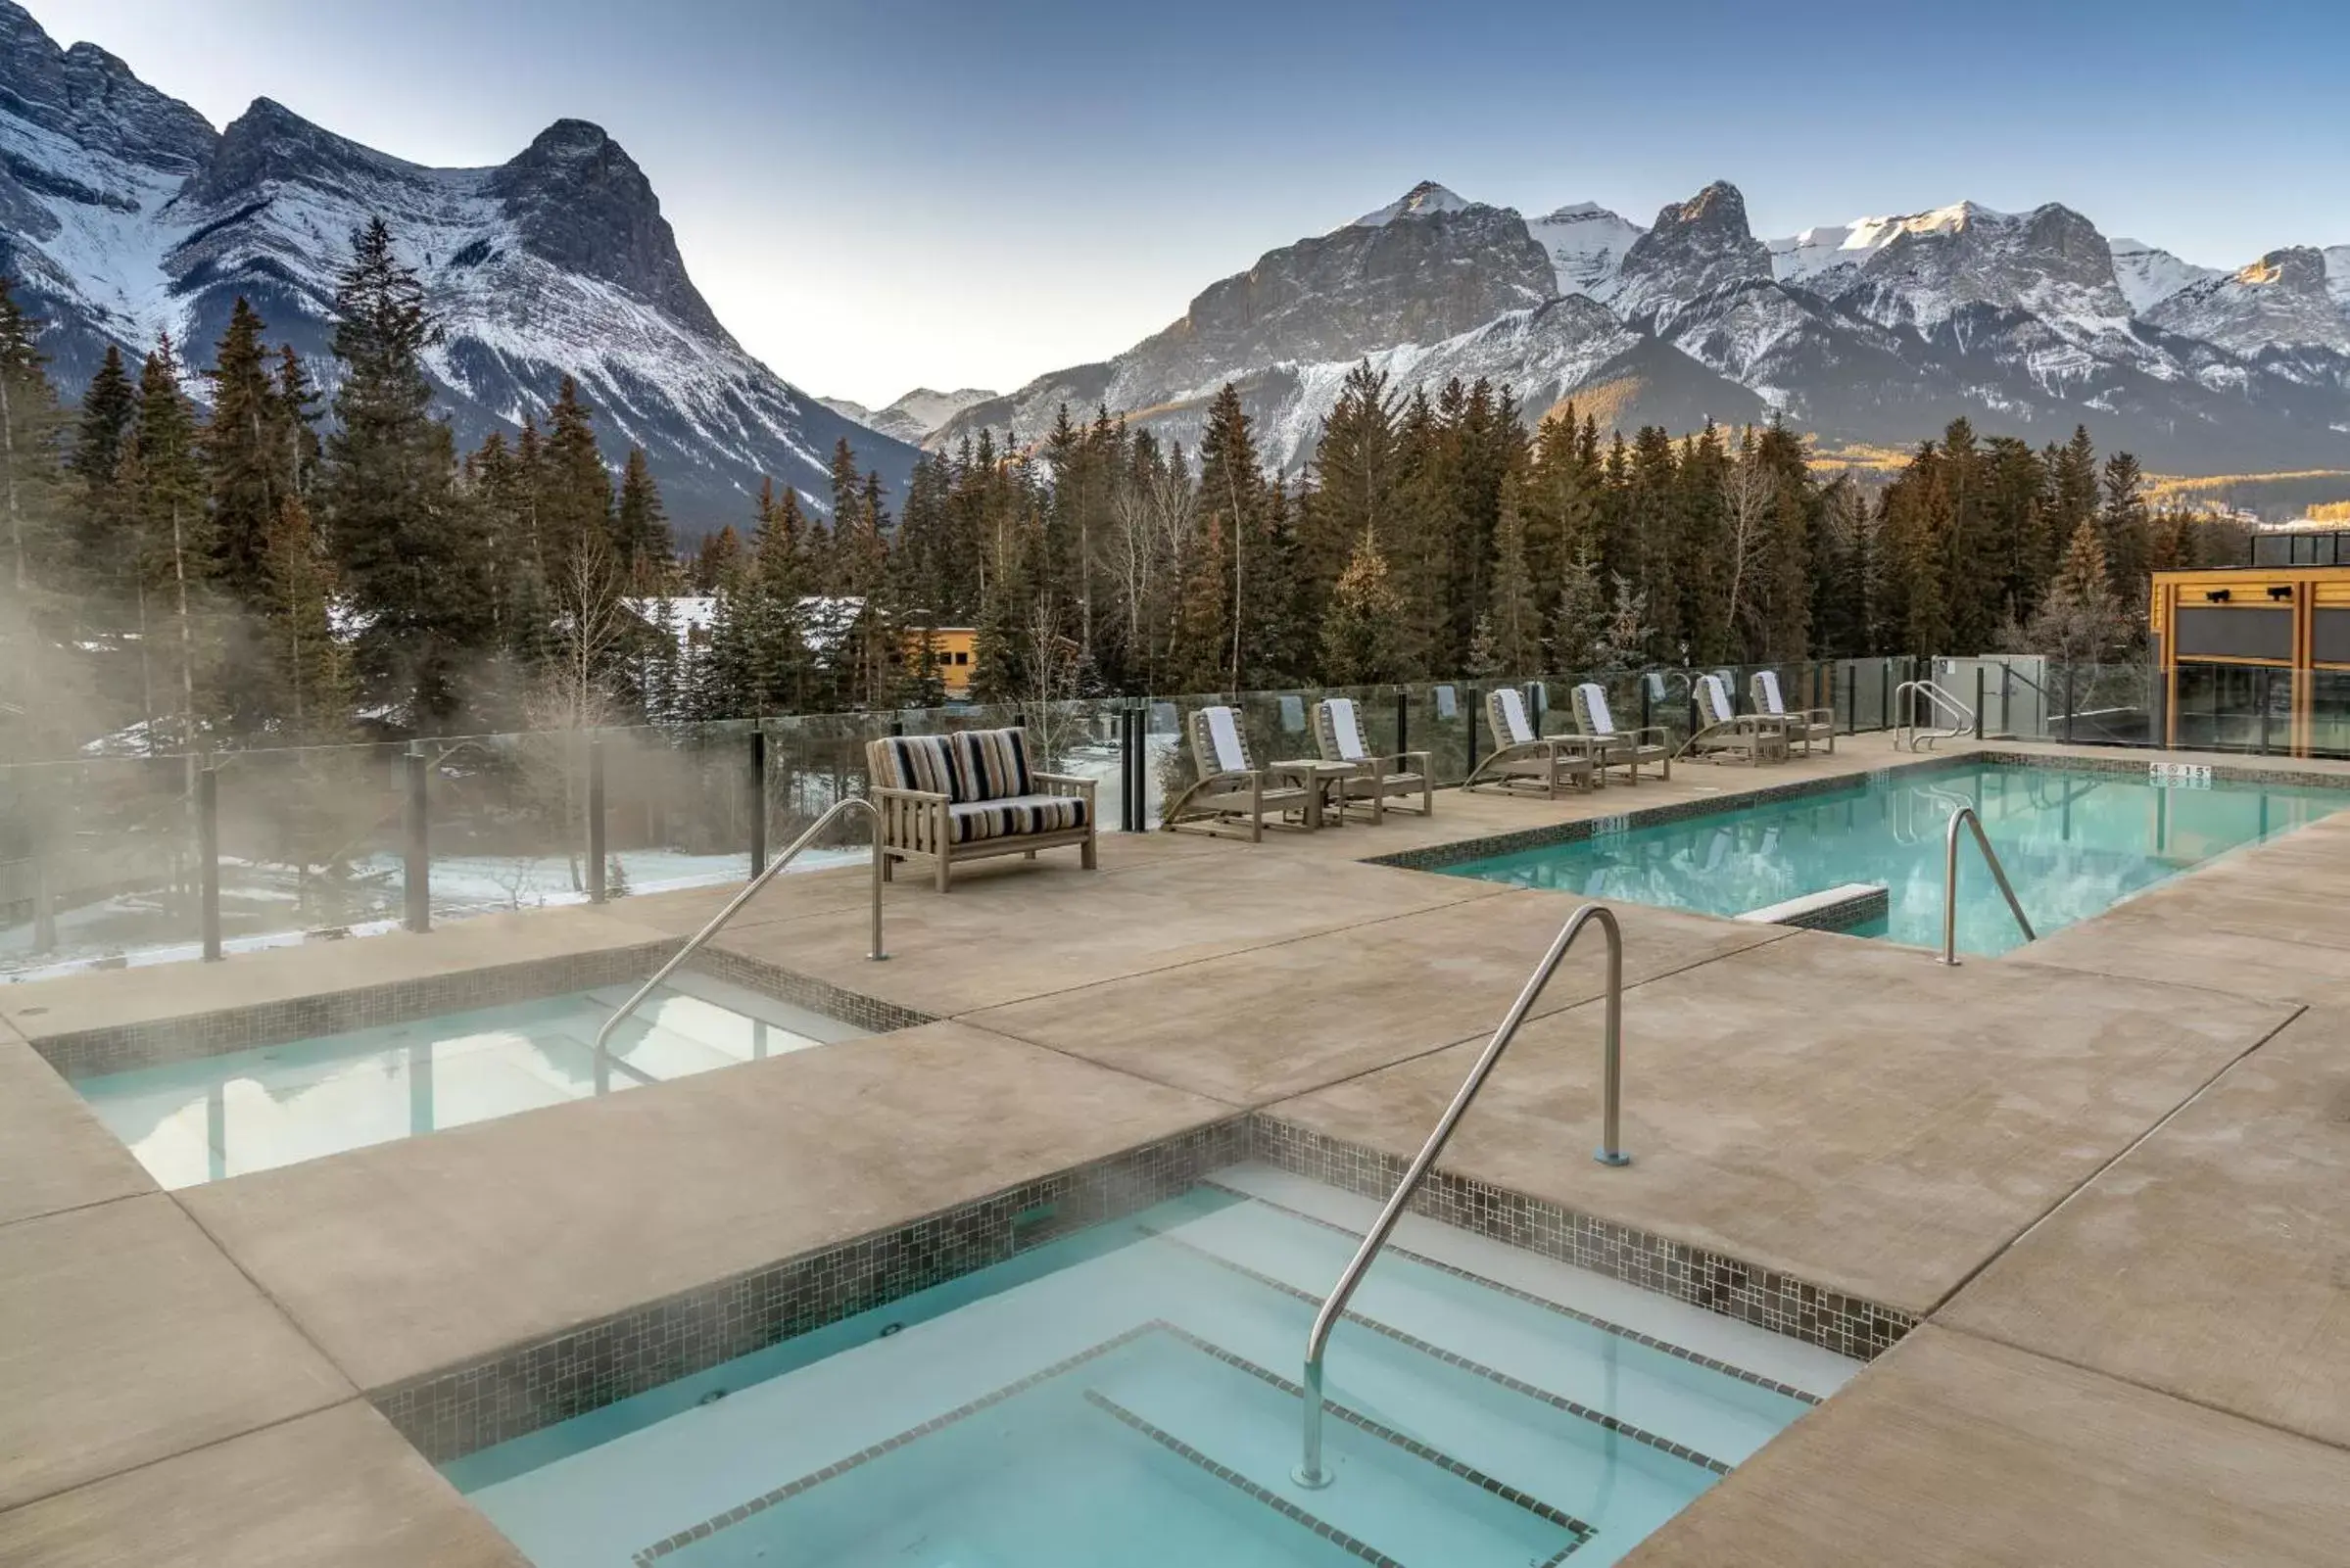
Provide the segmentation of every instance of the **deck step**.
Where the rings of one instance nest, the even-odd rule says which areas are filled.
[[[1367,1272],[1333,1342],[1329,1362],[1333,1385],[1346,1375],[1350,1328],[1454,1364],[1718,1472],[1746,1457],[1809,1406],[1806,1400],[1773,1386],[1722,1378],[1685,1353],[1604,1327],[1546,1303],[1500,1290],[1401,1251],[1389,1251]],[[1319,1306],[1350,1259],[1357,1239],[1257,1201],[1216,1210],[1166,1230],[1166,1238],[1309,1306]]]
[[[1319,1522],[1376,1555],[1369,1559],[1463,1568],[1516,1568],[1559,1562],[1592,1533],[1583,1522],[1371,1419],[1335,1404],[1324,1419],[1324,1461],[1333,1482],[1320,1490],[1304,1488],[1291,1475],[1300,1455],[1301,1398],[1296,1384],[1196,1336],[1169,1327],[1087,1375],[1087,1399],[1104,1412],[1292,1520]]]

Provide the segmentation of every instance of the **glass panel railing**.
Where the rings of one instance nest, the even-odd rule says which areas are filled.
[[[427,760],[429,890],[431,918],[437,922],[486,913],[584,902],[589,896],[587,731],[556,731],[456,737],[433,737],[417,742]]]
[[[193,757],[166,756],[21,765],[0,771],[0,974],[31,974],[75,961],[196,955],[201,938],[200,885]]]
[[[221,933],[231,946],[276,936],[347,934],[393,927],[405,912],[406,745],[387,743],[286,748],[222,754],[216,758]]]
[[[749,875],[752,840],[751,741],[755,721],[735,721],[677,727],[645,726],[596,732],[604,770],[606,894],[607,898],[743,880]]]

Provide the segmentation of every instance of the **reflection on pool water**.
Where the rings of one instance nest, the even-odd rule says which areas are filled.
[[[2291,832],[2350,803],[2350,790],[2212,780],[2196,785],[2155,780],[2150,772],[2122,773],[1961,761],[1944,768],[1879,775],[1845,788],[1718,812],[1446,867],[1451,875],[1721,915],[1735,915],[1846,883],[1882,883],[1891,894],[1888,920],[1855,932],[1927,946],[1940,943],[1945,826],[1959,806],[1974,806],[2038,933],[2046,935],[2216,856]],[[2023,939],[1972,845],[1961,850],[1957,936],[1963,951],[1995,955]]]
[[[637,987],[631,984],[474,1010],[79,1079],[73,1086],[165,1188],[184,1187],[859,1036],[862,1028],[689,972],[676,975],[614,1033],[599,1068],[593,1047],[597,1031]]]

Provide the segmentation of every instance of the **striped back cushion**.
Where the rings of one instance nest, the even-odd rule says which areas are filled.
[[[1763,669],[1754,674],[1751,685],[1759,709],[1767,715],[1785,716],[1787,712],[1775,669]]]
[[[880,786],[944,794],[954,803],[974,799],[947,736],[893,736],[869,743],[870,768]]]
[[[1326,761],[1360,762],[1367,759],[1367,753],[1362,736],[1356,703],[1353,698],[1337,697],[1323,700],[1317,705],[1317,737],[1321,758]]]
[[[957,768],[969,792],[964,798],[975,801],[995,800],[1027,795],[1033,791],[1024,731],[1017,728],[964,731],[952,736]]]

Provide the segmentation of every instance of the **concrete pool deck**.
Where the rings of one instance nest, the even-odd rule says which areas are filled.
[[[0,1561],[514,1562],[520,1559],[370,1408],[366,1396],[671,1294],[1251,1111],[1382,1151],[1410,1153],[1574,900],[1356,862],[1369,856],[1916,761],[1866,736],[1780,768],[1709,768],[1558,801],[1440,792],[1436,816],[1244,845],[1180,835],[1106,835],[1098,876],[1062,854],[977,870],[946,898],[908,882],[887,891],[889,964],[865,962],[862,870],[786,877],[720,940],[723,950],[940,1019],[925,1026],[163,1195],[33,1050],[76,1031],[587,951],[647,948],[696,928],[733,889],[653,895],[393,936],[7,987],[0,1013]],[[1640,1548],[1640,1563],[1879,1562],[1895,1528],[1918,1562],[2337,1562],[2350,1531],[2350,1312],[2343,1311],[2350,1075],[2328,1049],[2350,1025],[2350,938],[2327,934],[2325,904],[2350,874],[2350,821],[2336,819],[2200,869],[2018,954],[1942,971],[1917,950],[1626,905],[1626,1170],[1593,1164],[1599,948],[1572,957],[1444,1161],[1446,1169],[1902,1308],[1927,1324]],[[2350,784],[2350,765],[2278,764]]]

